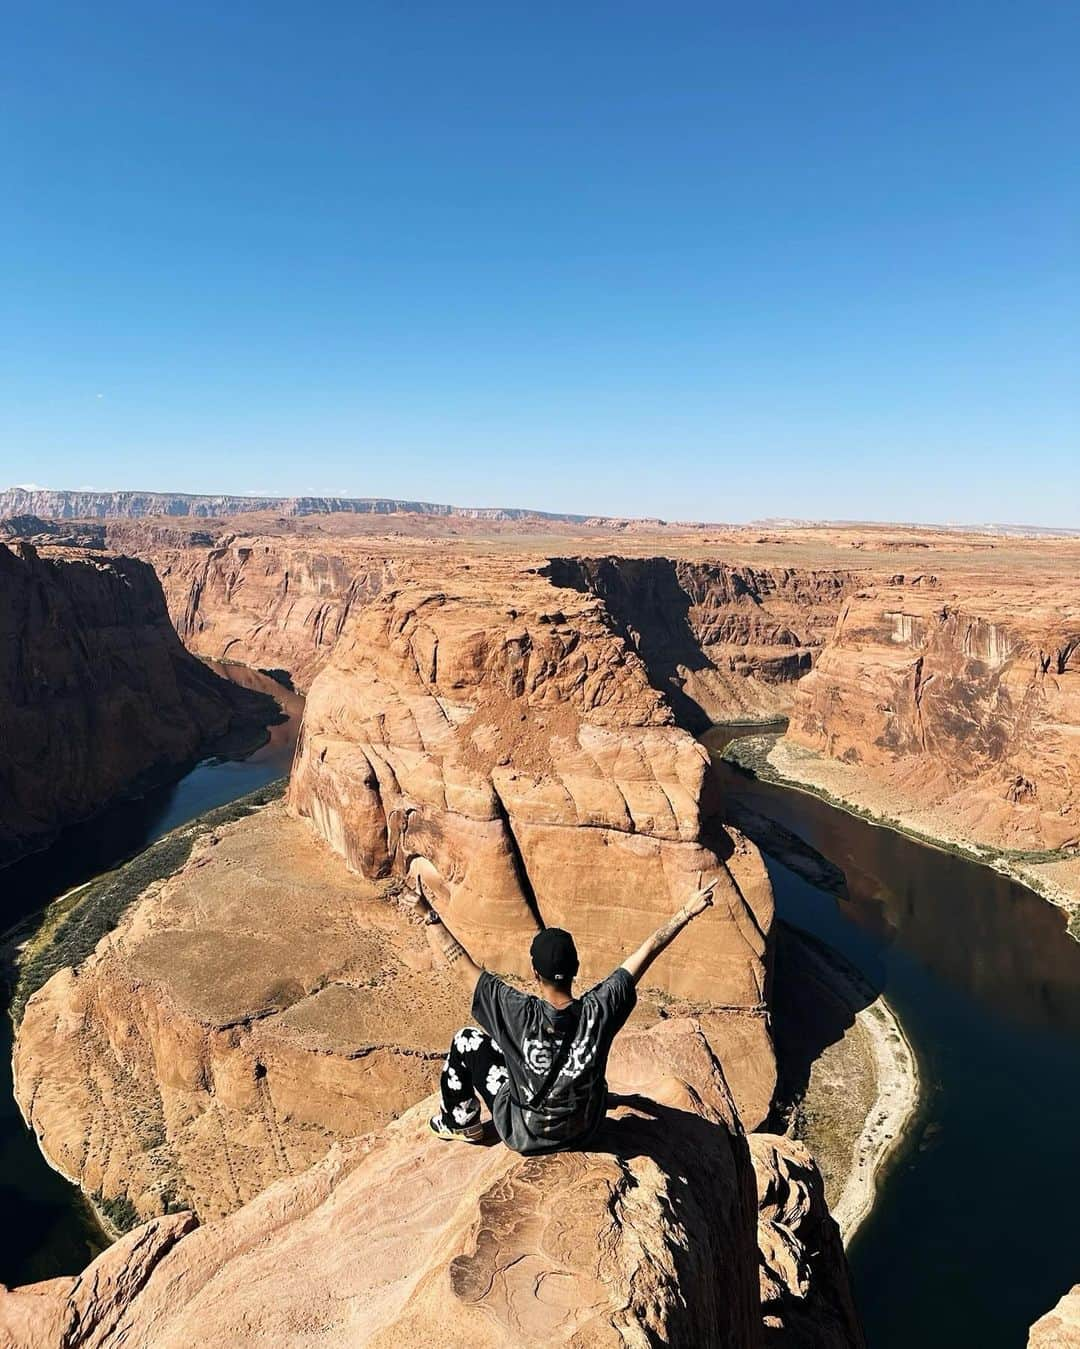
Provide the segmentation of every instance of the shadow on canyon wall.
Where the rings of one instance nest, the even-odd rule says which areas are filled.
[[[602,598],[619,635],[644,660],[650,683],[668,698],[679,724],[697,734],[712,724],[709,714],[683,688],[684,671],[699,672],[717,668],[704,650],[690,620],[692,598],[682,584],[675,561],[665,558],[629,559],[612,557],[604,558],[553,558],[541,572],[557,585]]]

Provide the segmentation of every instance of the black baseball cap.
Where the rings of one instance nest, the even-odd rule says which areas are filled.
[[[530,950],[534,970],[544,979],[552,983],[567,984],[578,974],[579,962],[574,940],[569,932],[559,928],[549,927],[538,933],[532,942]]]

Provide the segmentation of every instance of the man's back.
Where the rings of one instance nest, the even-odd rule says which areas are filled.
[[[556,1008],[545,999],[520,992],[487,972],[480,975],[473,998],[473,1015],[502,1049],[509,1075],[495,1096],[491,1112],[500,1136],[512,1149],[525,1154],[558,1150],[588,1139],[604,1115],[607,1091],[605,1072],[612,1041],[636,1004],[634,979],[622,967],[564,1008]],[[548,1084],[557,1063],[558,1071]]]

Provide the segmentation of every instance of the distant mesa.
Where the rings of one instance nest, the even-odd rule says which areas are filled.
[[[33,516],[49,520],[74,520],[176,516],[214,518],[249,513],[272,512],[280,516],[302,516],[341,513],[375,515],[407,514],[498,521],[532,520],[598,526],[632,523],[607,517],[547,512],[520,508],[468,507],[386,498],[351,498],[332,496],[260,497],[129,491],[102,492],[35,489],[13,487],[0,492],[0,517]],[[632,522],[664,525],[660,519]]]

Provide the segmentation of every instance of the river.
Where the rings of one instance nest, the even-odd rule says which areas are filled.
[[[1080,1104],[1080,946],[1067,936],[1063,915],[1032,892],[986,868],[867,823],[806,794],[755,780],[718,761],[721,783],[759,813],[791,830],[846,873],[848,894],[841,899],[768,859],[780,917],[842,952],[893,1005],[918,1055],[924,1098],[918,1119],[884,1175],[874,1211],[856,1236],[849,1253],[870,1349],[972,1345],[984,1349],[1022,1349],[1028,1326],[1080,1277],[1080,1252],[1071,1197]],[[289,772],[302,701],[261,676],[225,667],[221,670],[267,690],[284,703],[292,718],[271,730],[269,743],[245,759],[205,761],[175,783],[117,805],[65,833],[56,845],[4,871],[6,920],[24,918],[178,826]],[[76,1272],[102,1246],[102,1236],[77,1190],[50,1169],[14,1106],[10,1076],[10,1022],[0,1017],[0,1202],[5,1219],[0,1237],[0,1280],[10,1285]]]
[[[808,794],[756,780],[719,761],[722,784],[757,812],[791,830],[846,873],[847,895],[842,898],[808,883],[774,860],[767,859],[780,917],[842,952],[892,1004],[920,1061],[923,1102],[914,1126],[886,1169],[874,1210],[852,1242],[849,1256],[870,1349],[971,1345],[983,1349],[1023,1349],[1029,1326],[1080,1278],[1080,1244],[1072,1196],[1080,1115],[1080,945],[1067,935],[1064,914],[1036,894],[983,866],[869,824]]]
[[[288,718],[269,728],[267,743],[244,758],[204,760],[175,782],[160,786],[134,799],[119,801],[90,820],[67,829],[52,846],[0,872],[3,889],[3,921],[5,926],[28,919],[65,893],[126,860],[178,826],[288,774],[294,752],[303,700],[264,675],[240,667],[210,663],[218,673],[275,697]],[[32,1133],[24,1125],[13,1096],[11,1073],[12,1031],[5,988],[3,1014],[0,1018],[0,1214],[0,1281],[9,1286],[79,1272],[106,1242],[82,1194],[47,1165]]]

